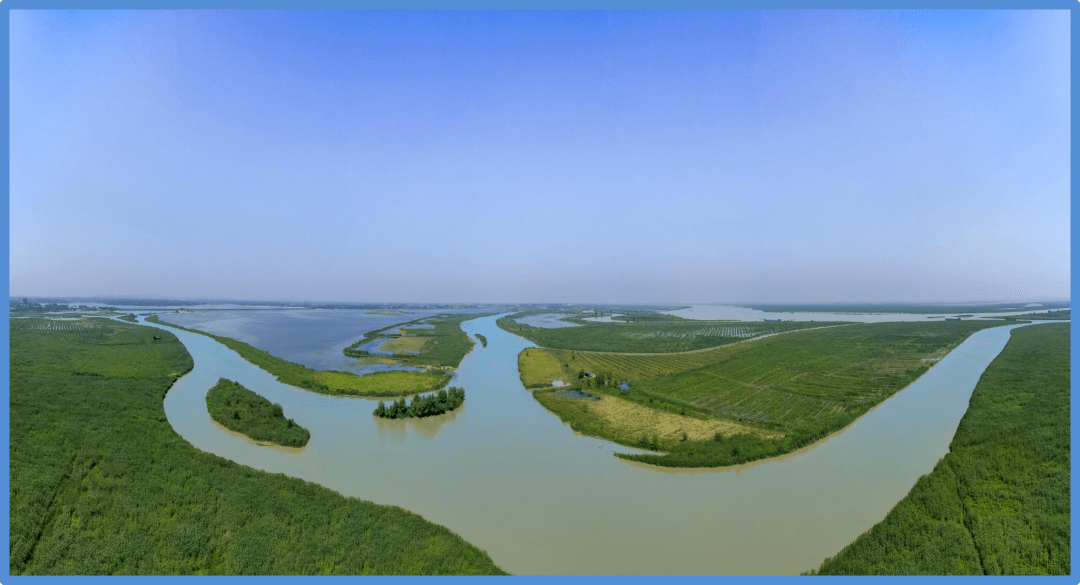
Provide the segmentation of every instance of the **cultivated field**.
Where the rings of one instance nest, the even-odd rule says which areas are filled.
[[[703,417],[737,423],[758,431],[745,434],[756,438],[737,447],[734,443],[681,441],[677,444],[660,442],[670,455],[630,457],[663,465],[723,465],[776,455],[803,446],[841,428],[918,377],[975,331],[1001,324],[994,321],[941,321],[937,322],[856,324],[787,333],[707,350],[673,354],[634,354],[529,348],[518,355],[522,383],[531,388],[547,387],[556,380],[636,403],[656,412]],[[643,445],[642,429],[615,435],[615,440],[630,445]],[[618,384],[629,384],[629,390],[619,389]],[[772,440],[762,440],[767,433],[773,434]]]
[[[33,317],[14,317],[9,320],[11,330],[28,331],[81,331],[100,328],[104,325],[100,320],[92,318],[55,318]]]
[[[688,320],[657,313],[629,312],[618,318],[632,321],[597,322],[585,320],[580,313],[569,314],[564,320],[582,325],[578,327],[558,328],[541,328],[520,323],[514,318],[528,313],[520,313],[498,319],[498,325],[509,332],[519,335],[545,348],[630,353],[669,353],[711,348],[765,335],[824,326],[842,324],[838,322],[743,322]]]

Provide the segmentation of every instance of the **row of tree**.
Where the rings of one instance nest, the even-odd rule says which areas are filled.
[[[414,396],[411,402],[407,405],[404,397],[392,403],[388,406],[380,401],[373,413],[377,417],[394,419],[401,418],[419,418],[441,414],[455,409],[463,403],[465,395],[463,389],[459,387],[451,387],[448,391],[443,389],[434,394],[423,396]]]

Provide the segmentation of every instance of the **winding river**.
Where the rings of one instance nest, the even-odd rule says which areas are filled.
[[[502,569],[515,574],[796,574],[816,567],[882,518],[945,453],[980,374],[1006,344],[1013,324],[977,332],[909,387],[878,406],[838,434],[786,457],[720,470],[670,470],[620,460],[611,453],[636,450],[577,434],[537,403],[519,383],[516,355],[532,343],[498,328],[493,315],[464,322],[464,331],[487,337],[487,348],[479,344],[463,359],[452,383],[466,389],[466,404],[454,413],[422,420],[386,421],[371,416],[376,400],[324,396],[286,386],[211,338],[171,328],[194,358],[195,368],[177,382],[165,398],[165,412],[174,429],[194,446],[245,465],[318,483],[348,496],[400,506],[448,528],[485,551]],[[206,410],[205,393],[221,376],[234,380],[284,407],[285,413],[312,432],[309,444],[301,450],[260,446],[213,423]]]

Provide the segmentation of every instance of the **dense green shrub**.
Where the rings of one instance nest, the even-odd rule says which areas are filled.
[[[302,447],[306,445],[310,437],[309,431],[298,425],[291,419],[285,418],[281,405],[273,403],[238,383],[222,378],[206,395],[207,407],[212,419],[228,429],[245,435],[256,441],[265,441],[285,446]]]
[[[459,387],[451,387],[449,391],[441,390],[435,394],[424,396],[415,396],[407,406],[404,397],[386,406],[381,400],[372,414],[379,417],[392,419],[401,418],[420,418],[442,414],[455,409],[463,404],[465,395],[463,389]]]
[[[501,574],[488,556],[443,527],[396,507],[375,505],[302,480],[255,470],[201,451],[177,435],[166,419],[162,399],[172,382],[192,367],[192,359],[172,333],[101,319],[102,327],[74,331],[10,330],[10,481],[9,574],[98,575],[127,574]]]

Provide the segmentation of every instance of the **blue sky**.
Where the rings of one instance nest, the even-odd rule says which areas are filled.
[[[20,296],[117,295],[393,302],[490,302],[954,301],[1069,297],[1069,13],[1065,11],[645,11],[501,12],[231,11],[12,11],[10,15],[11,67],[10,293]]]

